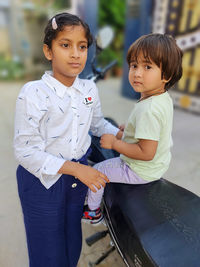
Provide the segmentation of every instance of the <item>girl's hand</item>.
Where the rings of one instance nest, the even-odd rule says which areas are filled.
[[[96,192],[98,191],[94,188],[96,187],[97,189],[101,189],[101,186],[105,187],[107,181],[108,183],[109,181],[109,179],[104,174],[97,170],[89,166],[84,165],[82,164],[78,164],[76,171],[76,178],[77,178],[87,186],[94,192]]]
[[[105,148],[106,149],[113,149],[114,144],[117,140],[117,137],[111,134],[106,134],[102,135],[102,136],[100,140],[101,147]]]

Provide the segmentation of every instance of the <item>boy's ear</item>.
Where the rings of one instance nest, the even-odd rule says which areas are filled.
[[[171,76],[169,79],[165,79],[163,76],[163,79],[162,79],[164,83],[168,83],[171,79]]]
[[[47,60],[52,60],[52,52],[50,48],[49,48],[47,44],[44,44],[43,47],[43,52]]]

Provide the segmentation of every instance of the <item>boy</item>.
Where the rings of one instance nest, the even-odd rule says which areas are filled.
[[[173,118],[173,103],[167,91],[171,87],[182,77],[182,52],[172,37],[165,34],[149,34],[141,37],[132,44],[128,50],[127,59],[129,66],[129,82],[136,92],[140,92],[141,96],[134,108],[129,118],[125,128],[122,140],[118,140],[114,135],[110,134],[103,135],[100,142],[102,147],[108,149],[113,149],[120,153],[120,157],[107,160],[93,166],[98,170],[105,174],[111,182],[138,184],[148,183],[160,179],[167,170],[169,166],[171,158],[170,148],[172,145],[172,137],[171,137]],[[88,195],[88,206],[85,206],[84,211],[83,220],[91,222],[93,224],[99,222],[103,217],[100,210],[100,205],[104,189],[103,187],[95,193],[89,190]]]

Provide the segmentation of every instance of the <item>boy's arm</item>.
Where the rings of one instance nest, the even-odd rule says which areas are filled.
[[[151,161],[154,157],[157,149],[158,143],[158,141],[142,139],[140,139],[138,143],[134,144],[130,144],[118,139],[113,135],[109,134],[104,134],[106,135],[103,135],[100,142],[102,147],[108,149],[113,149],[122,154],[130,158],[138,160]]]
[[[85,165],[70,161],[65,161],[61,168],[59,169],[58,173],[62,174],[66,174],[74,176],[77,178],[87,186],[94,192],[96,192],[95,186],[98,189],[100,189],[102,185],[104,188],[106,184],[106,182],[109,182],[109,179],[104,174],[93,168]]]

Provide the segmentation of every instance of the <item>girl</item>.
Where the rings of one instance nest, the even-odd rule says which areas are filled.
[[[105,161],[94,166],[98,170],[102,172],[108,177],[111,182],[127,183],[132,184],[144,184],[161,178],[168,169],[171,157],[170,148],[172,145],[171,131],[172,133],[173,109],[173,104],[167,90],[177,82],[182,77],[182,52],[172,37],[164,34],[150,34],[141,37],[130,46],[127,56],[127,60],[129,65],[129,82],[136,92],[141,93],[141,97],[135,106],[129,118],[123,134],[123,140],[118,140],[113,134],[106,134],[101,137],[101,147],[109,149],[113,149],[120,153],[120,157]],[[92,223],[98,223],[102,218],[100,209],[99,209],[104,188],[95,193],[89,190],[88,199],[88,204],[85,208],[83,219]]]
[[[76,16],[66,13],[61,13],[50,19],[46,27],[43,47],[44,55],[52,63],[52,72],[45,72],[41,80],[30,82],[24,85],[18,97],[16,107],[14,147],[16,158],[20,164],[17,170],[18,189],[24,216],[24,220],[27,238],[29,257],[31,267],[76,267],[80,255],[82,239],[81,230],[81,220],[84,202],[88,187],[94,192],[109,181],[107,177],[99,171],[87,166],[87,157],[89,153],[90,142],[89,129],[96,137],[106,133],[111,133],[120,137],[120,131],[103,119],[97,88],[93,82],[79,79],[78,75],[84,68],[87,58],[88,47],[92,44],[92,37],[88,25]]]

